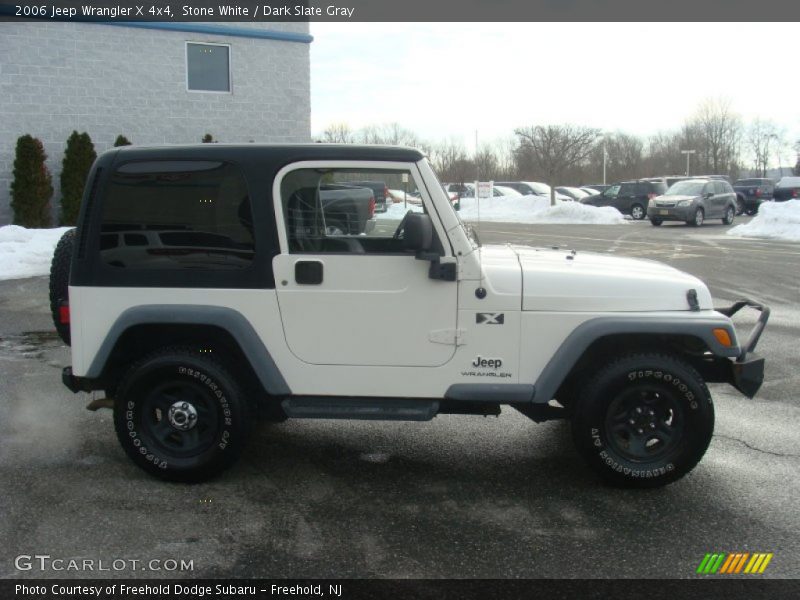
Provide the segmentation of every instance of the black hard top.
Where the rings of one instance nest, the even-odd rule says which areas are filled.
[[[315,144],[240,144],[201,143],[190,145],[128,146],[113,149],[108,153],[115,153],[118,160],[145,160],[156,157],[174,159],[181,158],[250,161],[254,159],[272,164],[279,163],[283,164],[304,160],[374,160],[408,162],[415,162],[425,157],[418,150],[399,146],[392,146],[314,143]]]

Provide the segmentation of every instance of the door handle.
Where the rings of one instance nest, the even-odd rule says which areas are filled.
[[[295,280],[297,284],[306,285],[320,285],[323,281],[323,264],[319,261],[304,260],[295,262]]]

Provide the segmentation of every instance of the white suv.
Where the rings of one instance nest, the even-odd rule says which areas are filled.
[[[455,211],[423,155],[412,149],[368,146],[203,144],[199,146],[113,149],[99,157],[90,175],[76,233],[67,235],[54,257],[50,294],[58,328],[72,343],[72,365],[64,370],[63,381],[73,391],[105,390],[121,445],[137,465],[163,478],[194,481],[216,475],[241,453],[257,412],[272,418],[328,418],[428,420],[441,413],[492,415],[509,406],[534,420],[571,419],[577,450],[604,479],[621,486],[651,487],[671,482],[693,469],[713,436],[714,410],[705,381],[728,382],[751,398],[763,381],[764,360],[752,354],[770,311],[749,301],[715,311],[707,286],[693,276],[652,262],[587,253],[509,245],[481,247]],[[401,217],[383,214],[369,231],[347,232],[329,227],[322,187],[361,190],[353,182],[378,180],[419,197],[421,204]],[[747,344],[740,344],[729,316],[748,304],[763,312]]]

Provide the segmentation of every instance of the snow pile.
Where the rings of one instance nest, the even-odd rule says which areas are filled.
[[[13,279],[43,275],[49,274],[50,266],[56,244],[69,227],[50,229],[28,229],[14,225],[0,226],[0,280]]]
[[[626,224],[623,214],[613,207],[596,207],[576,202],[557,202],[555,206],[551,206],[549,198],[532,195],[518,197],[494,197],[480,200],[480,221],[528,223],[597,224]],[[462,198],[460,214],[463,220],[478,221],[478,207],[475,198]]]
[[[780,239],[792,241],[800,241],[800,200],[791,200],[784,202],[766,202],[759,205],[758,213],[750,222],[739,225],[728,230],[726,234],[741,237],[759,237]]]

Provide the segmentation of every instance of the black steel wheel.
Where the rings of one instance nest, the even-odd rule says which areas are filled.
[[[600,369],[584,386],[572,413],[572,430],[576,447],[589,466],[607,482],[617,486],[642,488],[657,487],[673,482],[692,470],[705,453],[713,434],[714,412],[710,394],[700,375],[689,365],[677,357],[663,354],[633,354],[621,358]]]
[[[181,347],[157,351],[131,367],[120,383],[115,400],[114,419],[117,436],[128,456],[140,467],[149,473],[165,479],[180,481],[202,481],[214,476],[232,464],[244,447],[250,431],[254,414],[232,371],[208,353]]]

